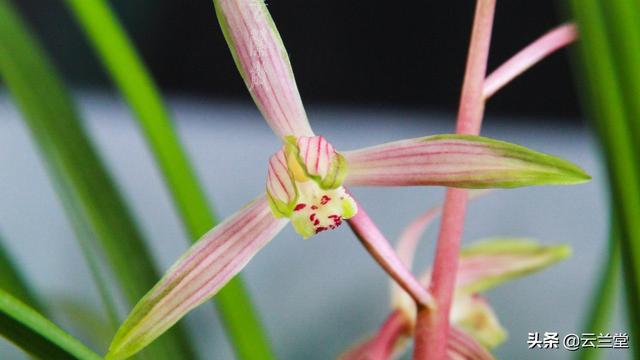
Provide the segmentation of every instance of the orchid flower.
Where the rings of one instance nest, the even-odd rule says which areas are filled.
[[[139,301],[114,338],[106,358],[119,359],[133,355],[162,334],[189,311],[213,296],[248,263],[251,258],[290,222],[297,233],[306,238],[327,230],[335,229],[347,220],[367,249],[389,274],[418,303],[431,307],[432,297],[409,272],[363,209],[347,190],[346,186],[407,186],[434,185],[470,188],[511,187],[545,184],[568,184],[586,181],[589,177],[581,169],[567,161],[513,144],[476,136],[442,135],[402,140],[353,151],[339,152],[324,137],[316,135],[310,127],[284,46],[264,3],[259,0],[215,0],[214,4],[219,21],[235,62],[253,99],[268,124],[284,145],[269,159],[267,166],[266,192],[206,234],[176,262],[154,288]]]
[[[566,245],[544,246],[532,240],[523,239],[496,238],[477,242],[461,252],[455,293],[450,318],[451,325],[448,339],[447,352],[449,359],[494,359],[488,350],[497,346],[506,339],[507,333],[499,322],[493,310],[481,293],[511,279],[537,271],[565,258],[570,254],[570,249]],[[395,358],[406,349],[416,323],[416,304],[402,289],[392,282],[390,288],[392,311],[380,329],[372,336],[352,347],[338,358],[342,360],[383,360]],[[409,224],[400,237],[396,249],[403,262],[410,267],[419,240],[426,228],[441,211],[441,207],[436,207],[426,212]],[[428,269],[421,277],[422,286],[428,287],[431,276]]]

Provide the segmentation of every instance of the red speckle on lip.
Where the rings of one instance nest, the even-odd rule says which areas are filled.
[[[316,234],[317,234],[328,229],[327,227],[320,227],[316,228]]]
[[[316,210],[319,208],[315,205],[312,205],[311,208],[312,210]]]
[[[306,206],[306,204],[302,203],[300,203],[295,206],[294,211],[299,211],[305,208]]]
[[[313,213],[309,216],[310,221],[314,221],[316,219],[316,215],[317,214]]]
[[[326,195],[323,195],[321,199],[321,205],[326,205],[330,200],[331,202],[331,198]]]

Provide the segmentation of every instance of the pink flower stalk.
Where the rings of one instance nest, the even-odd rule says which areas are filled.
[[[449,320],[458,265],[458,256],[463,229],[467,202],[467,191],[449,188],[446,192],[442,220],[436,250],[430,290],[436,299],[437,311],[432,311],[424,306],[420,308],[416,327],[414,359],[419,360],[433,359],[440,360],[445,358],[447,341],[449,330]],[[484,109],[484,99],[482,95],[483,83],[485,79],[496,0],[478,0],[475,13],[466,68],[457,120],[456,133],[479,135]]]
[[[536,63],[545,58],[557,50],[566,46],[574,42],[578,37],[578,33],[576,25],[572,23],[568,23],[559,26],[553,29],[523,49],[502,65],[491,73],[484,81],[483,94],[485,100],[489,98],[500,89],[532,66]]]
[[[120,359],[133,355],[154,340],[192,309],[213,296],[249,262],[251,258],[289,223],[304,238],[339,227],[346,219],[365,247],[388,273],[415,302],[426,308],[434,305],[430,294],[402,263],[381,232],[347,190],[345,186],[405,186],[434,185],[470,188],[511,187],[544,184],[566,184],[586,181],[589,177],[578,167],[566,161],[509,143],[476,136],[443,135],[404,140],[353,151],[339,152],[324,137],[315,135],[308,122],[283,43],[263,2],[254,0],[215,0],[214,4],[222,29],[242,78],[264,118],[283,144],[270,159],[267,165],[266,192],[206,234],[177,261],[153,289],[140,300],[116,334],[107,355],[108,359]]]
[[[480,294],[504,282],[542,269],[567,257],[571,250],[566,246],[544,246],[528,239],[515,239],[497,238],[492,240],[480,241],[462,251],[455,288],[454,299],[450,321],[452,325],[449,329],[445,351],[447,359],[494,359],[488,350],[495,347],[506,339],[506,333],[489,304]],[[385,360],[395,358],[405,351],[414,331],[416,320],[416,305],[404,291],[392,282],[390,288],[392,311],[379,329],[375,334],[346,351],[339,359],[344,360]],[[410,266],[419,240],[427,227],[441,212],[442,207],[436,207],[424,213],[407,226],[395,248],[406,264]],[[422,286],[429,287],[430,272],[428,268],[421,277]]]
[[[561,26],[542,37],[513,57],[486,79],[485,78],[495,7],[495,0],[478,0],[474,19],[467,64],[459,108],[456,133],[479,135],[483,117],[485,101],[499,89],[534,64],[554,51],[573,42],[577,36],[575,26],[570,24]],[[458,252],[462,235],[467,201],[467,191],[460,189],[447,189],[444,210],[436,251],[434,268],[430,289],[436,299],[437,309],[423,307],[419,310],[417,329],[415,333],[415,344],[414,359],[445,359],[450,313],[458,260]]]

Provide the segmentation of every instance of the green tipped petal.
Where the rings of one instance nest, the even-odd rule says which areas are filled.
[[[124,359],[134,355],[163,334],[190,311],[215,295],[225,285],[267,244],[279,233],[288,222],[286,219],[276,219],[272,216],[264,196],[261,196],[209,231],[197,242],[172,266],[158,283],[138,302],[114,336],[106,358],[111,360]]]
[[[577,166],[568,161],[507,142],[471,135],[438,135],[428,137],[403,140],[358,150],[346,152],[345,157],[349,164],[349,172],[345,182],[351,186],[417,186],[434,185],[464,188],[509,188],[536,185],[546,185],[577,184],[589,180],[590,176]]]
[[[527,239],[500,238],[489,240],[481,241],[463,250],[461,256],[457,286],[458,294],[469,294],[486,291],[506,281],[532,273],[543,269],[570,256],[571,250],[568,245],[557,245],[545,246],[533,240]]]

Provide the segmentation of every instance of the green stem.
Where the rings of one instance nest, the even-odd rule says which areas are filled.
[[[606,261],[603,265],[599,281],[593,292],[592,298],[593,298],[585,328],[585,332],[589,332],[597,334],[610,332],[610,324],[614,313],[616,301],[619,289],[620,271],[621,262],[619,224],[614,214],[611,219],[611,224],[608,254]],[[600,349],[583,349],[577,353],[576,358],[582,360],[593,360],[601,358],[602,352]]]
[[[101,357],[37,312],[6,292],[0,289],[0,334],[35,357],[43,359],[76,360],[99,360]]]
[[[21,273],[0,241],[0,289],[1,289],[11,294],[11,295],[24,303],[28,304],[32,307],[42,311],[43,308],[40,301],[36,298],[24,279]]]
[[[640,101],[637,100],[640,93],[640,2],[636,0],[607,0],[601,8],[606,22],[607,32],[613,57],[612,59],[618,72],[623,99],[628,115],[627,119],[631,136],[634,140],[631,144],[635,146],[636,154],[640,154]]]
[[[617,63],[613,47],[622,34],[613,35],[618,30],[608,30],[604,10],[611,3],[598,0],[572,0],[571,5],[580,29],[581,37],[582,63],[587,82],[585,87],[587,102],[593,111],[593,120],[606,157],[613,203],[620,222],[620,244],[622,252],[622,263],[624,269],[632,349],[640,345],[640,309],[637,305],[640,301],[640,221],[640,182],[639,155],[635,146],[640,140],[634,137],[633,126],[633,110],[630,102],[637,101],[637,94],[627,94],[621,79],[631,74],[628,68],[638,64]],[[607,19],[612,23],[619,19]]]
[[[115,84],[121,92],[136,116],[164,177],[180,216],[191,239],[195,241],[217,223],[204,194],[177,136],[170,116],[162,101],[160,94],[118,20],[104,0],[67,0],[68,5],[82,26]],[[243,359],[267,359],[274,358],[267,338],[241,279],[236,277],[215,298],[227,332],[238,356]]]

